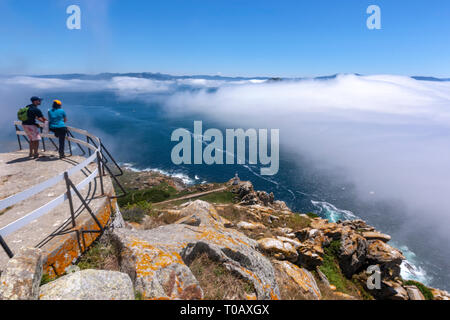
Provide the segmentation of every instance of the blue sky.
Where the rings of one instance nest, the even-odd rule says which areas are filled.
[[[292,0],[269,1],[261,0],[161,0],[157,1],[117,0],[0,0],[0,74],[30,74],[124,72],[158,72],[174,74],[211,74],[257,76],[279,76],[290,77],[323,75],[341,73],[423,75],[450,77],[450,0],[344,0]],[[66,26],[66,7],[72,4],[80,5],[82,12],[82,30],[68,30]],[[372,4],[380,5],[382,15],[382,30],[368,30],[366,26],[366,8]]]

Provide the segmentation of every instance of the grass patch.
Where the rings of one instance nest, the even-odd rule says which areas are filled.
[[[403,282],[404,285],[412,285],[417,287],[421,292],[427,301],[428,300],[433,300],[434,298],[434,297],[430,289],[421,283],[413,280],[408,280]]]
[[[127,194],[124,198],[119,198],[118,201],[119,206],[123,207],[134,204],[142,202],[148,202],[153,203],[162,202],[168,200],[177,196],[178,194],[177,190],[174,187],[170,186],[166,183],[161,183],[160,185],[149,189],[141,190],[127,190]]]
[[[136,290],[135,293],[135,300],[144,300],[144,296],[142,292]]]
[[[213,193],[197,198],[201,200],[211,203],[229,204],[233,203],[234,195],[231,191],[223,191],[219,192]]]
[[[182,216],[178,214],[170,213],[159,208],[158,205],[153,205],[150,203],[142,201],[135,204],[126,206],[125,208],[121,210],[124,220],[128,222],[136,223],[141,224],[144,230],[152,229],[163,225],[172,224],[182,218]]]
[[[271,226],[272,227],[285,227],[290,228],[296,231],[309,227],[311,223],[311,219],[305,217],[298,214],[294,214],[287,217],[280,218],[277,222],[276,220]]]
[[[207,254],[202,254],[195,258],[189,266],[204,292],[204,300],[245,300],[247,294],[254,294],[255,290],[253,284],[249,281],[244,279],[228,270],[220,263],[210,259]]]
[[[347,293],[346,279],[342,273],[337,260],[335,252],[336,247],[340,245],[338,241],[333,241],[329,247],[324,249],[325,253],[323,260],[323,264],[319,268],[325,275],[328,279],[330,283],[335,286],[337,290],[342,292]]]
[[[245,209],[241,209],[235,206],[231,205],[228,205],[224,206],[220,206],[216,208],[220,216],[232,222],[237,223],[248,218],[249,218]]]
[[[119,254],[118,250],[110,241],[100,240],[88,249],[82,256],[76,265],[82,270],[92,269],[99,270],[104,270],[119,271],[119,263],[118,258]]]
[[[313,219],[318,218],[319,218],[319,215],[318,215],[314,213],[313,213],[309,212],[311,213],[306,213],[307,216]]]
[[[41,279],[40,286],[42,286],[51,282],[56,279],[52,279],[48,274],[43,274]]]
[[[132,222],[141,224],[146,216],[148,215],[150,216],[155,214],[155,211],[151,203],[145,201],[141,201],[134,204],[128,205],[124,207],[121,211],[124,220],[128,222]]]
[[[124,220],[128,222],[141,223],[146,215],[146,211],[143,209],[137,206],[128,206],[128,207],[122,210],[121,212]]]

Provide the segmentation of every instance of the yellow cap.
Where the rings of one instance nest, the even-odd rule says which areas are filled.
[[[63,103],[59,100],[54,100],[53,102],[58,105],[61,106],[62,104]]]

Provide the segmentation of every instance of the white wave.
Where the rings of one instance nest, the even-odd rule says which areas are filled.
[[[319,214],[327,219],[331,222],[336,222],[339,220],[343,221],[344,220],[354,220],[359,218],[352,212],[348,210],[346,210],[340,209],[333,205],[327,202],[323,201],[315,201],[311,200],[312,205],[317,208]]]
[[[418,281],[428,286],[432,279],[420,265],[419,261],[417,261],[416,254],[409,249],[406,245],[398,245],[394,242],[389,243],[394,247],[395,247],[401,250],[406,259],[402,262],[401,269],[401,277],[406,280],[413,280]]]

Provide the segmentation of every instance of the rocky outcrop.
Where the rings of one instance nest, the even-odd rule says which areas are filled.
[[[405,288],[403,286],[402,288],[402,283],[398,281],[384,281],[384,285],[388,288],[389,288],[393,291],[391,295],[387,295],[390,300],[408,300],[408,294]]]
[[[406,290],[403,286],[401,279],[394,280],[381,280],[381,287],[379,288],[370,289],[365,286],[367,291],[376,299],[381,300],[409,300],[409,298]],[[359,277],[363,284],[367,284],[367,277],[364,273],[363,276]]]
[[[323,258],[324,252],[321,246],[317,245],[313,242],[304,242],[298,250],[299,257],[297,263],[302,266],[310,270],[314,270],[323,263]]]
[[[374,240],[379,240],[385,242],[389,242],[391,239],[392,238],[388,235],[383,234],[378,232],[364,232],[363,231],[362,236],[369,241]]]
[[[84,270],[67,275],[47,284],[43,285],[40,289],[40,300],[126,300],[133,300],[135,299],[132,281],[128,275],[120,272],[97,270]]]
[[[450,293],[446,291],[437,289],[431,289],[431,291],[433,295],[435,300],[450,300]]]
[[[366,262],[366,258],[368,247],[368,243],[366,239],[362,236],[358,234],[354,233],[346,233],[341,236],[341,244],[339,256],[339,260],[341,268],[345,276],[349,278],[358,271],[364,266]]]
[[[259,247],[267,253],[272,254],[279,259],[286,259],[295,262],[298,258],[298,254],[296,249],[292,243],[288,241],[284,241],[279,239],[269,238],[263,238],[258,241]],[[292,239],[287,239],[290,240]]]
[[[261,223],[253,223],[242,221],[237,224],[237,226],[238,228],[244,230],[251,230],[266,229],[266,227]]]
[[[323,219],[317,218],[312,221],[310,227],[296,232],[296,236],[305,246],[306,255],[303,259],[303,265],[308,268],[312,268],[316,265],[320,265],[322,252],[320,252],[319,248],[327,247],[332,241],[339,241],[340,245],[338,256],[340,266],[345,276],[349,278],[354,274],[359,272],[371,265],[379,265],[383,278],[387,280],[399,277],[400,273],[400,265],[405,258],[400,251],[390,246],[386,243],[390,237],[377,232],[374,228],[368,225],[363,220],[348,221],[337,223],[331,223]],[[316,258],[312,262],[310,257]]]
[[[189,264],[198,256],[206,253],[208,257],[223,264],[229,270],[252,283],[256,291],[258,299],[279,299],[279,290],[275,280],[273,267],[268,259],[258,252],[258,243],[235,230],[225,228],[226,221],[220,217],[214,207],[208,203],[201,201],[196,201],[180,211],[184,218],[176,223],[149,230],[115,229],[112,236],[120,246],[121,256],[121,270],[129,274],[135,284],[135,288],[147,299],[199,299],[203,298],[203,292],[189,268]],[[185,222],[196,221],[194,225]]]
[[[179,225],[172,225],[177,228],[159,228],[152,230],[152,235],[145,231],[122,229],[115,230],[114,235],[120,244],[121,248],[120,265],[122,271],[127,273],[133,281],[136,291],[140,292],[145,299],[189,299],[191,300],[203,298],[203,292],[194,276],[190,270],[185,264],[177,249],[173,244],[162,243],[153,237],[157,237],[162,233],[168,236],[175,232],[181,232],[185,226]]]
[[[424,296],[423,295],[419,289],[415,286],[411,285],[412,286],[405,286],[404,288],[406,289],[408,296],[410,300],[425,300]]]
[[[273,261],[274,266],[279,270],[278,277],[287,277],[290,281],[283,281],[283,279],[278,279],[281,284],[288,288],[282,288],[288,291],[299,291],[305,299],[310,300],[320,300],[322,296],[314,277],[309,271],[299,267],[298,266],[287,261]]]
[[[367,250],[367,264],[372,265],[379,265],[381,270],[383,280],[384,279],[394,279],[400,276],[401,267],[400,267],[402,262],[405,258],[399,250],[394,248],[380,240],[370,241]]]
[[[0,278],[0,300],[37,300],[39,295],[39,287],[43,270],[43,259],[41,250],[34,248],[22,248],[8,263]]]
[[[274,208],[278,210],[289,210],[286,204],[282,201],[275,201],[274,193],[268,193],[264,191],[255,191],[252,183],[248,181],[243,182],[239,182],[238,186],[235,186],[233,191],[236,194],[239,201],[239,204],[247,206],[252,205],[260,205]]]

